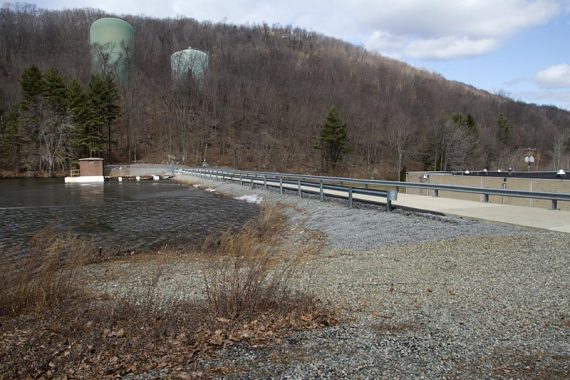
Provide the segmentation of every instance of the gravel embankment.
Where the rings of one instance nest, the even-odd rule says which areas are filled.
[[[316,231],[327,241],[324,251],[309,262],[299,278],[299,286],[307,287],[345,312],[349,320],[337,326],[299,333],[269,347],[234,346],[218,352],[217,358],[200,362],[201,367],[233,367],[237,378],[349,378],[353,379],[400,378],[570,378],[570,252],[567,234],[528,229],[456,218],[404,212],[389,213],[368,207],[349,209],[340,203],[288,196],[234,184],[215,182],[187,176],[193,182],[233,197],[256,194],[267,202],[284,204],[291,223],[292,244],[302,244],[311,231]],[[178,264],[169,267],[165,287],[171,291],[190,286],[187,278],[195,278],[200,266],[193,262],[186,266]]]
[[[304,222],[305,228],[322,232],[326,235],[328,248],[339,249],[370,250],[381,246],[411,243],[415,244],[461,237],[474,236],[532,234],[531,230],[452,217],[440,216],[427,213],[415,213],[399,210],[391,213],[385,212],[383,206],[362,205],[353,209],[346,208],[346,201],[333,199],[326,202],[320,202],[314,197],[299,198],[294,191],[283,197],[274,190],[251,189],[247,186],[230,183],[214,181],[197,177],[179,176],[180,181],[189,180],[208,189],[214,189],[220,193],[235,197],[247,195],[256,195],[269,203],[280,203],[290,206],[287,210],[293,226]]]

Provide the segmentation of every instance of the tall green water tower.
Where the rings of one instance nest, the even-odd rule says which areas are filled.
[[[190,73],[193,79],[201,80],[203,77],[208,67],[209,61],[209,57],[207,53],[188,47],[190,48],[176,52],[171,55],[171,74],[173,82],[182,82]]]
[[[89,42],[91,48],[92,62],[92,69],[94,73],[111,75],[117,79],[118,83],[123,84],[128,83],[129,66],[134,57],[134,30],[130,24],[123,20],[116,18],[102,18],[94,22],[90,27]]]

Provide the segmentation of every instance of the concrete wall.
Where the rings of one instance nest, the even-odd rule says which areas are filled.
[[[137,176],[160,175],[172,175],[175,168],[185,168],[186,166],[181,165],[159,164],[133,164],[129,165],[109,165],[105,166],[105,176],[112,176],[116,177],[121,176]]]
[[[430,172],[409,172],[406,177],[406,182],[414,182],[475,187],[533,191],[546,192],[557,192],[570,193],[570,180],[512,178],[506,177],[465,176]],[[489,202],[493,203],[545,208],[551,208],[551,201],[547,200],[539,200],[494,196],[490,196]],[[439,191],[439,197],[477,201],[483,201],[483,195],[443,191]],[[433,190],[421,189],[406,189],[406,193],[411,194],[428,195],[432,195]],[[558,208],[562,210],[570,210],[570,202],[566,202],[558,201]],[[429,179],[423,179],[423,174],[429,174]]]

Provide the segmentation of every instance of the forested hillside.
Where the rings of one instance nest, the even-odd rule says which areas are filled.
[[[105,82],[106,78],[92,78],[88,34],[90,24],[100,17],[111,16],[96,10],[45,11],[26,5],[2,7],[0,14],[0,169],[19,173],[66,171],[79,155],[109,153],[102,147],[111,132],[111,161],[124,163],[136,161],[157,162],[175,161],[199,165],[205,158],[210,165],[228,165],[233,167],[316,173],[331,170],[339,174],[396,178],[399,169],[515,168],[524,165],[522,148],[536,147],[539,169],[567,166],[569,150],[570,113],[553,107],[529,105],[476,89],[377,55],[341,41],[295,28],[201,23],[189,18],[163,19],[129,16],[123,18],[135,28],[135,52],[128,85],[120,86]],[[210,53],[209,68],[200,83],[190,80],[183,86],[172,87],[169,55],[188,46]],[[331,167],[323,159],[324,149],[319,149],[322,126],[332,106],[346,125],[348,141],[342,161]],[[105,108],[102,97],[117,107]],[[87,136],[85,130],[97,131]]]

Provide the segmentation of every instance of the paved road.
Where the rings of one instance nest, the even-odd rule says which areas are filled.
[[[393,205],[424,211],[484,220],[555,231],[570,233],[570,211],[554,210],[517,206],[486,203],[438,197],[405,194],[399,192],[398,200],[393,202]],[[353,199],[385,204],[386,198],[354,193]],[[346,191],[324,189],[323,193],[330,196],[347,197]],[[279,187],[279,182],[268,181],[265,185],[262,180],[255,180],[256,187],[270,186]],[[302,192],[318,194],[320,188],[312,186],[302,186]],[[298,190],[297,184],[283,184],[283,189]]]
[[[556,210],[550,210],[538,208],[495,204],[436,197],[404,194],[400,193],[397,200],[392,204],[422,210],[426,210],[440,213],[504,223],[570,233],[570,211]]]

